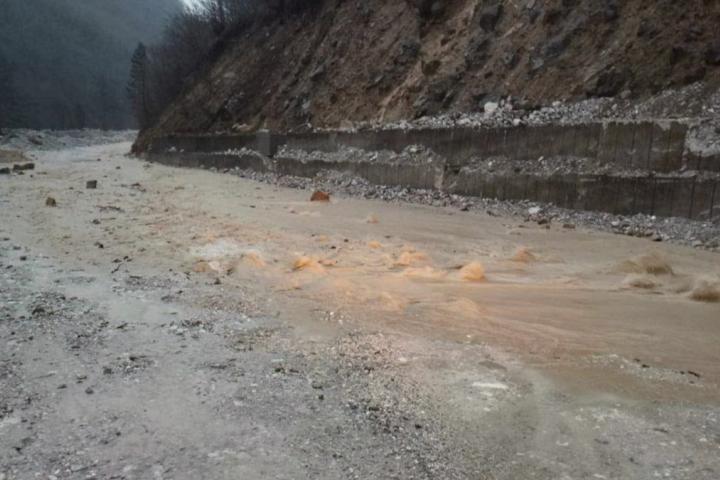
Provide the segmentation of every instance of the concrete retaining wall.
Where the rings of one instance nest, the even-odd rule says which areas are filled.
[[[492,128],[476,129],[470,128],[344,132],[325,132],[278,134],[262,131],[257,134],[214,136],[177,136],[156,140],[151,147],[151,153],[165,152],[171,148],[186,152],[217,152],[247,148],[258,151],[267,156],[273,157],[280,146],[309,151],[334,152],[343,147],[352,147],[371,151],[387,150],[399,152],[412,145],[423,145],[445,158],[450,166],[462,167],[474,160],[492,157],[504,157],[522,160],[535,160],[542,156],[547,157],[560,156],[596,159],[603,163],[613,164],[623,169],[639,169],[662,173],[672,172],[685,168],[720,172],[720,155],[700,156],[686,149],[688,130],[686,123],[668,122],[619,122],[558,126],[524,126],[512,128]]]
[[[152,159],[179,166],[229,168],[248,168],[260,171],[273,171],[279,174],[312,177],[322,170],[350,171],[375,184],[442,189],[451,193],[509,200],[525,199],[551,203],[568,208],[626,214],[643,213],[655,215],[708,219],[720,215],[720,187],[716,179],[708,180],[668,174],[685,168],[720,171],[720,157],[699,157],[686,150],[687,125],[673,122],[656,123],[641,122],[487,129],[399,130],[356,132],[328,132],[278,135],[260,131],[257,135],[170,137],[155,142],[149,153]],[[647,173],[633,176],[575,175],[501,175],[475,171],[471,164],[481,158],[504,157],[522,160],[535,160],[540,157],[564,156],[596,159],[624,170],[639,170]],[[341,161],[304,161],[293,158],[273,158],[282,144],[297,150],[332,152],[346,146],[372,151],[387,150],[399,152],[412,145],[424,145],[442,157],[443,163],[411,164]],[[241,155],[231,151],[243,148],[259,151],[262,155]]]

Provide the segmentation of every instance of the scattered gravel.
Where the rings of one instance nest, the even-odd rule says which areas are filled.
[[[356,123],[342,131],[401,129],[405,130],[434,128],[473,127],[504,127],[524,125],[571,125],[602,121],[632,121],[668,119],[681,120],[693,119],[695,121],[708,120],[717,122],[717,118],[720,113],[720,90],[714,89],[701,83],[696,83],[680,89],[664,91],[652,97],[640,101],[623,99],[622,96],[615,98],[593,98],[574,103],[565,103],[557,101],[545,106],[523,104],[510,97],[494,102],[488,102],[482,112],[461,113],[457,112],[440,115],[380,124],[367,122]]]
[[[623,99],[622,95],[615,98],[593,98],[574,103],[555,102],[544,106],[524,104],[510,97],[486,104],[482,112],[455,112],[429,117],[385,123],[359,122],[346,127],[332,130],[350,132],[364,130],[400,130],[466,128],[491,128],[556,125],[576,125],[600,122],[623,122],[672,120],[688,124],[690,128],[688,139],[688,150],[700,155],[720,155],[720,90],[708,86],[702,83],[696,83],[677,90],[665,90],[652,97],[640,101]]]
[[[0,130],[0,148],[15,150],[40,150],[44,151],[87,146],[134,141],[138,132],[133,130],[117,131],[113,130],[108,131],[91,129],[58,131],[50,130],[43,130],[14,129],[10,130]]]
[[[720,172],[685,170],[660,174],[646,169],[620,169],[617,164],[605,162],[595,158],[570,157],[566,156],[539,157],[535,160],[513,159],[501,156],[470,158],[466,168],[475,172],[491,174],[531,174],[545,177],[556,175],[610,175],[620,177],[638,177],[655,176],[667,178],[696,178],[700,180],[720,179]],[[281,147],[277,154],[277,158],[290,158],[304,162],[316,161],[348,163],[376,163],[410,165],[427,164],[444,165],[445,159],[423,145],[411,145],[398,154],[389,150],[370,151],[344,146],[333,152],[309,151]],[[241,150],[229,150],[221,153],[241,156],[257,154],[251,150],[243,149]]]
[[[335,152],[308,151],[289,148],[283,145],[275,156],[279,158],[292,158],[303,162],[316,161],[352,163],[373,163],[415,165],[431,163],[444,163],[444,158],[436,154],[430,149],[421,145],[413,145],[406,147],[401,153],[396,153],[390,150],[369,151],[352,147],[341,147]],[[245,150],[241,154],[257,154],[250,150]]]

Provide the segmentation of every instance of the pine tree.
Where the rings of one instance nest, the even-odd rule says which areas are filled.
[[[150,118],[148,70],[148,60],[147,49],[143,43],[139,43],[133,54],[131,61],[130,77],[128,82],[127,91],[138,126],[142,129],[146,128],[149,124]]]

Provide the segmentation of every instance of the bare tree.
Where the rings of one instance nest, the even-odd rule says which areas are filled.
[[[313,7],[322,5],[323,0],[199,0],[171,18],[159,43],[135,53],[132,64],[129,91],[138,123],[142,129],[159,117],[162,112],[181,92],[190,77],[203,69],[213,51],[220,51],[216,47],[259,21],[263,23],[278,21],[281,25],[284,18],[301,14]]]
[[[210,6],[211,20],[215,34],[219,35],[223,33],[227,27],[226,3],[225,0],[213,0]]]

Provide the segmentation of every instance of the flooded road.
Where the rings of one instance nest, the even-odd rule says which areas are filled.
[[[720,475],[720,303],[714,302],[720,266],[718,254],[631,238],[455,210],[331,196],[331,202],[309,202],[311,192],[283,188],[207,171],[172,168],[125,157],[129,143],[37,153],[36,171],[0,179],[2,284],[0,430],[0,474],[6,478],[154,478],[669,478],[712,479]],[[85,189],[89,180],[98,180],[98,189]],[[46,206],[47,196],[56,200],[57,207]]]

